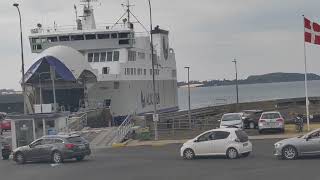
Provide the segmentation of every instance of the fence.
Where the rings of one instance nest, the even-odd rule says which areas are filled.
[[[83,128],[87,126],[87,115],[88,114],[84,113],[79,116],[70,117],[68,120],[68,129],[74,131],[79,131],[83,129]]]

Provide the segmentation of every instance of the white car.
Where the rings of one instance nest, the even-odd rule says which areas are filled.
[[[280,113],[281,112],[274,111],[272,112],[266,112],[262,113],[262,114],[259,120],[258,125],[259,133],[261,133],[265,130],[272,129],[276,129],[282,131],[280,132],[284,132],[285,130],[285,123],[284,119]]]
[[[232,127],[242,129],[244,128],[243,118],[244,119],[243,113],[228,113],[223,115],[220,121],[220,128],[227,128]]]
[[[183,145],[180,150],[180,154],[183,158],[188,160],[192,159],[197,156],[225,155],[228,159],[235,159],[241,156],[246,157],[252,152],[252,143],[248,139],[247,134],[242,130],[235,128],[226,128],[222,129],[216,129],[204,132],[193,139],[189,140],[185,143]]]

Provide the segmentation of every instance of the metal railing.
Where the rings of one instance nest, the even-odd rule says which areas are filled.
[[[83,128],[87,126],[87,114],[85,113],[78,117],[77,116],[73,117],[70,117],[68,120],[68,129],[72,131],[79,131],[83,129]]]
[[[125,138],[128,134],[129,133],[131,132],[134,125],[133,120],[133,119],[132,115],[128,115],[126,118],[118,128],[115,132],[114,134],[114,138],[112,139],[111,144],[116,143],[121,143]]]

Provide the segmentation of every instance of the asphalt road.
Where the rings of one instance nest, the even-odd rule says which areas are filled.
[[[53,166],[47,163],[34,163],[22,165],[17,165],[13,162],[0,160],[0,180],[16,180],[20,179],[27,180],[89,180],[101,179],[106,180],[159,180],[187,180],[204,179],[229,180],[233,179],[242,180],[268,180],[272,179],[276,180],[280,179],[301,180],[320,180],[320,157],[311,158],[307,158],[290,161],[277,160],[272,154],[273,143],[277,140],[261,140],[259,141],[253,141],[254,153],[247,158],[243,158],[235,160],[229,160],[222,157],[200,158],[189,161],[184,160],[179,157],[179,149],[180,145],[173,145],[154,147],[137,147],[97,150],[93,155],[82,162],[69,161],[57,166]]]

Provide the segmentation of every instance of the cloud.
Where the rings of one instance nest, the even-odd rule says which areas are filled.
[[[318,9],[320,2],[316,0],[303,1],[299,0],[205,0],[199,1],[187,0],[152,0],[154,24],[170,30],[171,47],[175,48],[179,80],[186,80],[186,73],[183,67],[187,65],[191,66],[191,79],[196,80],[234,78],[232,59],[236,57],[239,62],[239,70],[240,78],[244,78],[249,75],[273,72],[303,72],[302,14],[304,14],[314,21],[319,21]],[[0,21],[0,26],[5,28],[0,28],[1,54],[0,67],[4,67],[0,72],[0,77],[11,77],[9,78],[0,78],[0,88],[12,88],[19,89],[20,72],[20,52],[18,15],[12,4],[13,0],[0,1],[0,10],[2,14]],[[26,0],[17,0],[20,4],[23,17],[23,26],[26,60],[26,70],[32,64],[34,56],[30,52],[30,48],[27,36],[37,23],[41,23],[45,26],[52,26],[54,21],[59,25],[74,25],[75,14],[73,8],[74,4],[79,4],[77,0]],[[120,4],[125,0],[110,0],[106,1],[100,0],[101,5],[97,4],[95,10],[96,19],[98,24],[105,23],[113,23],[125,12]],[[134,5],[131,10],[148,29],[149,16],[147,0],[131,0]],[[317,67],[320,66],[319,55],[319,47],[307,45],[308,64],[310,72],[320,73]]]

